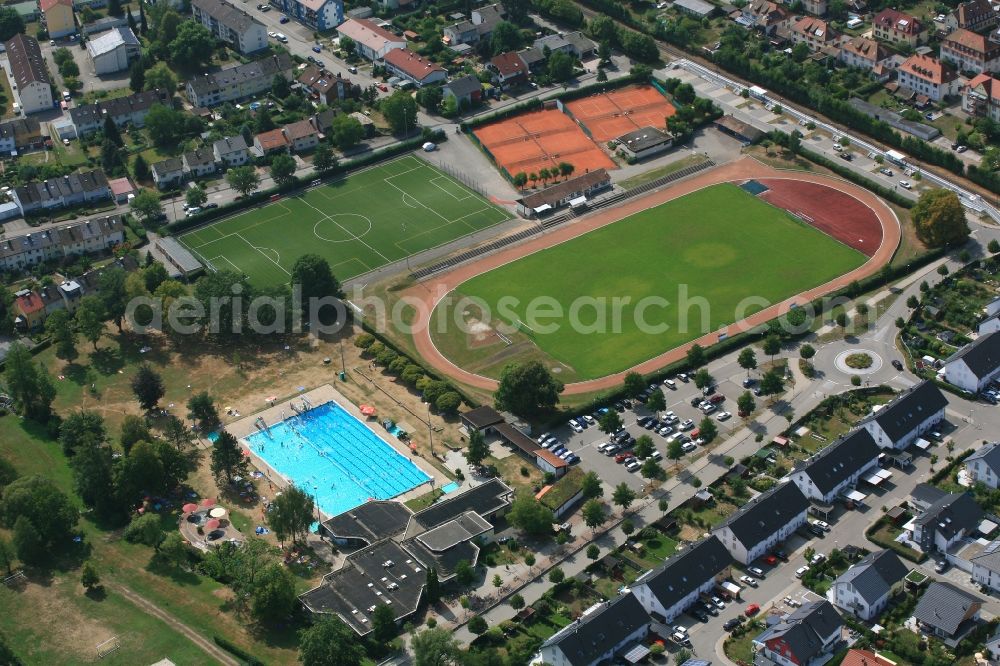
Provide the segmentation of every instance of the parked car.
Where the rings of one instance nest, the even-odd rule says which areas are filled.
[[[815,553],[811,559],[810,562],[811,565],[817,565],[821,563],[826,560],[825,554],[821,553]]]
[[[785,562],[789,561],[788,560],[788,556],[785,550],[781,549],[777,549],[773,552],[773,556]],[[752,568],[750,572],[753,572]]]
[[[783,602],[790,607],[797,608],[801,606],[801,602],[793,598],[789,594],[789,596],[784,597]]]
[[[690,401],[690,405],[693,407],[698,407],[703,400],[700,396],[694,396]]]
[[[207,203],[203,205],[203,209],[208,210],[215,209],[219,207],[219,203]]]
[[[731,631],[740,625],[742,621],[738,618],[731,618],[724,623],[723,628],[727,631]]]
[[[716,596],[711,596],[710,600],[713,605],[720,610],[725,610],[725,604],[720,598]]]
[[[617,464],[623,464],[628,458],[632,457],[632,452],[622,452],[615,455],[614,459]]]
[[[692,442],[682,443],[681,449],[686,453],[689,453],[697,450],[697,446]]]
[[[719,413],[716,417],[718,421],[723,422],[731,418],[732,414],[727,411],[724,411]]]
[[[808,566],[803,566],[798,568],[795,572],[795,576],[800,579],[808,572],[809,568]]]
[[[630,472],[636,472],[641,468],[641,464],[633,457],[630,461],[625,464],[625,469]]]
[[[749,388],[754,385],[755,381],[754,379],[747,377],[742,380],[742,384],[743,388]]]
[[[749,586],[755,588],[759,585],[756,580],[749,576],[745,575],[740,577],[740,581]]]
[[[312,51],[316,53],[321,53],[322,49],[321,45],[317,44],[312,47]]]
[[[576,433],[583,433],[584,428],[579,422],[574,419],[570,419],[568,423],[569,427]]]
[[[936,562],[934,568],[936,573],[944,573],[948,569],[949,565],[948,560],[941,559]]]
[[[697,608],[693,608],[689,613],[698,620],[703,623],[707,623],[710,619],[707,613],[702,610]]]
[[[714,616],[718,616],[719,612],[717,608],[712,604],[706,601],[702,600],[701,605],[702,609],[709,613],[710,615]]]
[[[290,22],[290,18],[285,15],[282,15],[278,21],[282,24],[286,24]]]
[[[892,177],[894,174],[892,170],[884,167],[879,169],[879,172],[884,175],[888,177]]]
[[[540,444],[544,444],[548,439],[552,437],[552,435],[551,434],[546,432],[539,436],[536,441]]]
[[[765,578],[765,573],[761,568],[757,567],[749,567],[747,570],[749,573],[761,579]]]
[[[814,524],[810,523],[807,527],[807,531],[811,533],[816,536],[824,537],[826,533],[823,529],[818,526]]]
[[[680,424],[680,429],[684,431],[690,430],[690,429],[694,428],[694,421],[691,419],[687,419]]]
[[[598,422],[597,421],[595,417],[591,415],[585,415],[581,418],[586,422],[587,425],[594,425]]]
[[[726,400],[724,394],[715,394],[708,399],[711,404],[718,404]]]
[[[687,373],[679,373],[676,377],[682,381],[682,382],[687,383],[689,382],[689,377]]]
[[[901,180],[900,182],[899,180],[899,185],[905,189],[909,190],[913,188],[912,187],[911,183],[907,180]]]
[[[751,617],[759,613],[760,609],[759,605],[755,603],[751,603],[751,604],[747,606],[744,612],[746,616]]]
[[[845,151],[845,152],[840,153],[839,157],[844,160],[847,161],[852,161],[853,157],[850,153]]]
[[[812,523],[819,527],[825,532],[829,532],[831,529],[830,525],[824,521],[820,520],[817,520]]]

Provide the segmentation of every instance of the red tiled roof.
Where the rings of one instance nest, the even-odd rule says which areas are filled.
[[[948,65],[933,57],[924,55],[913,55],[903,62],[899,69],[931,83],[935,85],[940,85],[955,80],[957,76],[956,72]]]
[[[405,39],[392,33],[365,19],[349,19],[336,28],[339,34],[348,36],[356,42],[363,44],[374,51],[377,51],[384,47],[386,42],[405,42]]]
[[[45,307],[43,299],[35,292],[30,292],[29,294],[18,297],[16,303],[20,311],[25,315],[40,311]]]
[[[873,20],[873,24],[883,27],[885,29],[893,29],[906,35],[913,36],[919,34],[923,28],[919,20],[905,13],[892,9],[885,9],[876,15]]]
[[[492,58],[490,62],[496,67],[498,72],[505,77],[510,77],[519,74],[527,74],[527,68],[519,55],[515,52],[506,52]]]
[[[383,59],[388,64],[393,66],[419,82],[434,72],[444,72],[445,70],[438,65],[407,49],[396,49],[386,54]]]
[[[877,41],[863,37],[856,37],[842,44],[843,49],[873,63],[877,63],[888,57],[888,52]]]
[[[39,4],[42,12],[46,12],[52,8],[58,5],[63,5],[69,7],[71,10],[73,6],[73,0],[40,0]]]
[[[121,178],[109,180],[109,185],[113,194],[117,196],[123,194],[131,193],[135,191],[135,187],[131,183],[128,178]]]
[[[319,133],[308,119],[285,125],[284,130],[286,135],[289,140],[293,141]]]
[[[836,33],[830,27],[828,23],[819,19],[812,17],[803,17],[793,25],[792,30],[799,33],[808,35],[816,39],[823,41],[831,41],[835,39]]]
[[[262,133],[257,135],[256,140],[262,150],[266,151],[277,148],[283,147],[287,145],[287,140],[281,128]]]
[[[542,448],[535,452],[538,457],[544,460],[557,469],[570,465],[566,461],[554,454],[550,451]]]
[[[969,81],[967,85],[967,89],[972,89],[982,87],[985,95],[1000,103],[1000,80],[997,79],[986,73],[980,73]]]
[[[867,650],[850,649],[841,663],[841,666],[895,666],[895,662]]]
[[[946,46],[953,44],[966,48],[978,54],[984,54],[988,51],[996,51],[1000,46],[989,44],[986,37],[966,29],[959,28],[954,31],[945,37],[942,44]]]

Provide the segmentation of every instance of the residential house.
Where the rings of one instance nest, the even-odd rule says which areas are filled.
[[[7,271],[14,271],[24,269],[44,261],[91,253],[96,253],[106,251],[125,241],[125,226],[123,216],[113,215],[84,220],[75,221],[55,226],[51,226],[39,231],[8,233],[0,242],[0,268]]]
[[[606,170],[602,168],[573,177],[535,193],[522,197],[517,204],[517,213],[525,217],[541,216],[560,208],[581,197],[586,198],[591,196],[600,191],[611,187],[611,180]]]
[[[948,582],[934,581],[928,587],[918,602],[913,616],[921,630],[938,638],[953,647],[959,640],[978,623],[982,600]]]
[[[486,67],[492,74],[492,82],[504,90],[526,83],[529,73],[528,68],[517,52],[506,52],[492,58]]]
[[[896,589],[908,572],[907,568],[892,550],[880,550],[867,556],[852,566],[835,580],[828,591],[826,596],[833,605],[866,621],[872,622],[885,610]]]
[[[167,189],[178,186],[184,181],[184,166],[181,158],[168,158],[168,159],[155,163],[151,165],[151,172],[153,180],[159,189]]]
[[[992,540],[979,553],[969,558],[972,569],[971,574],[974,582],[995,592],[1000,590],[1000,540]]]
[[[842,492],[854,486],[867,471],[877,466],[880,450],[873,437],[867,430],[861,429],[854,431],[822,449],[805,461],[797,465],[790,476],[791,480],[807,498],[829,504],[833,502]]]
[[[809,501],[795,483],[783,483],[772,489],[754,498],[712,530],[735,559],[742,564],[749,564],[786,539],[797,529],[805,523]]]
[[[947,553],[952,546],[976,531],[984,515],[983,511],[969,492],[961,493],[946,493],[929,506],[905,527],[912,533],[911,541],[924,553],[934,552]]]
[[[802,6],[805,11],[816,16],[824,16],[827,12],[828,8],[828,4],[827,0],[802,0]]]
[[[115,73],[129,69],[131,62],[140,57],[141,53],[141,47],[138,39],[129,27],[117,27],[87,41],[86,45],[94,70],[98,76]]]
[[[26,0],[22,2],[9,3],[8,6],[15,10],[25,23],[29,23],[37,21],[40,16],[40,10],[38,0]]]
[[[904,450],[917,440],[919,436],[928,432],[944,418],[947,400],[939,388],[932,382],[927,380],[900,394],[891,402],[878,408],[870,415],[857,424],[871,434],[878,446],[884,449]]]
[[[767,36],[773,35],[778,28],[785,25],[789,18],[788,12],[780,5],[770,0],[754,0],[745,5],[735,16],[736,22],[745,27],[759,29]]]
[[[952,67],[931,56],[923,55],[913,55],[906,59],[897,70],[897,80],[900,86],[905,87],[934,101],[940,101],[950,96],[957,94],[960,88],[960,79]]]
[[[384,64],[389,72],[419,87],[437,82],[444,81],[447,77],[447,71],[432,61],[408,49],[403,48],[390,51],[383,57]]]
[[[464,19],[448,26],[443,29],[443,42],[447,45],[452,46],[460,44],[476,44],[482,41],[489,41],[495,28],[503,19],[505,12],[501,4],[490,4],[473,10],[470,19]]]
[[[790,27],[790,37],[794,43],[805,43],[813,52],[825,47],[834,47],[838,43],[840,36],[827,22],[817,18],[807,16],[801,18]]]
[[[547,46],[551,52],[559,52],[568,53],[578,60],[582,60],[590,56],[595,52],[597,47],[596,43],[586,37],[579,30],[572,33],[547,35],[535,40],[532,46],[542,52]]]
[[[52,84],[38,42],[32,37],[18,33],[4,44],[13,80],[17,87],[15,96],[24,114],[29,114],[49,110],[53,107]]]
[[[944,367],[944,379],[954,386],[973,393],[978,393],[1000,376],[1000,331],[981,336],[961,349],[946,360]]]
[[[1000,488],[1000,441],[985,444],[965,459],[964,464],[966,472],[972,484],[982,484],[991,489]]]
[[[35,211],[67,207],[111,199],[111,191],[105,174],[100,169],[70,174],[61,178],[54,178],[43,181],[33,181],[14,188],[11,193],[13,200],[18,206],[22,215]]]
[[[855,67],[871,72],[875,72],[876,68],[884,63],[891,57],[891,53],[876,40],[863,37],[854,37],[844,42],[841,46],[839,58],[841,62],[848,66]]]
[[[23,332],[42,330],[46,317],[45,304],[40,295],[30,289],[24,289],[15,293],[14,310],[16,314],[14,321],[16,330]],[[0,261],[5,262],[6,256],[7,241],[2,241],[0,245]]]
[[[982,73],[972,78],[962,91],[963,96],[962,109],[970,115],[990,118],[996,122],[1000,122],[1000,80],[986,73]]]
[[[334,109],[327,109],[310,117],[309,120],[320,134],[322,138],[329,136],[332,131],[333,120],[339,113]],[[367,119],[371,122],[365,114],[357,113]]]
[[[465,108],[473,104],[479,103],[482,99],[482,84],[476,76],[470,74],[453,80],[445,84],[442,90],[444,99],[454,98],[459,108]]]
[[[710,536],[675,554],[658,567],[641,575],[632,586],[632,591],[647,613],[663,623],[671,623],[697,600],[700,595],[710,591],[730,576],[732,557],[716,536]]]
[[[970,71],[978,73],[994,71],[1000,66],[1000,43],[995,42],[980,34],[964,29],[957,29],[941,41],[940,56],[941,60],[952,64],[960,71]]]
[[[356,97],[356,88],[349,79],[342,77],[339,73],[335,74],[314,65],[308,65],[300,74],[297,80],[309,94],[322,104],[333,105],[336,101]]]
[[[544,69],[547,60],[542,48],[532,46],[518,52],[518,55],[530,73],[536,73]]]
[[[286,125],[283,129],[287,140],[293,153],[298,153],[307,151],[316,147],[319,142],[319,131],[308,118],[307,119]]]
[[[344,5],[343,0],[274,0],[273,5],[277,7],[286,15],[295,19],[307,26],[318,31],[332,30],[344,22]]]
[[[885,9],[874,16],[873,21],[873,35],[875,39],[895,44],[906,44],[914,48],[923,41],[924,26],[919,20],[903,12],[893,9]]]
[[[372,61],[381,60],[390,50],[406,48],[406,40],[402,37],[394,34],[367,19],[349,19],[337,27],[337,32],[340,38],[349,37],[354,43],[357,54],[366,59]]]
[[[264,25],[242,9],[224,0],[191,0],[191,10],[194,19],[209,29],[216,38],[228,44],[235,50],[245,55],[257,52],[268,47],[267,29]]]
[[[984,32],[996,26],[1000,21],[997,13],[989,0],[971,0],[961,3],[946,17],[946,24],[951,30],[964,29],[976,32]]]
[[[128,125],[140,128],[144,126],[145,118],[153,106],[157,104],[169,105],[169,91],[162,91],[157,89],[133,94],[128,96],[99,101],[93,104],[74,107],[69,110],[70,118],[77,135],[81,137],[103,129],[106,117],[110,117],[120,129]]]
[[[242,135],[236,135],[213,142],[213,152],[216,162],[223,164],[224,168],[228,168],[245,165],[250,161],[250,155],[246,141]]]
[[[543,643],[537,656],[537,661],[552,666],[591,666],[607,663],[620,653],[640,644],[649,632],[650,618],[634,595],[627,594],[609,601],[601,602],[586,610],[580,617],[561,629]]]
[[[17,118],[0,124],[0,154],[9,155],[18,151],[37,150],[43,148],[47,138],[41,134],[41,126],[38,120],[31,118]]]
[[[802,666],[816,662],[821,663],[824,658],[828,658],[841,645],[844,626],[843,619],[829,602],[824,599],[805,603],[798,609],[782,617],[753,639],[754,650],[761,656],[778,666]]]
[[[990,662],[991,666],[1000,663],[1000,629],[999,627],[985,643],[985,646],[991,660]]]
[[[361,112],[357,111],[351,113],[350,116],[359,122],[362,126],[365,138],[372,138],[375,133],[375,128],[374,121],[367,115]],[[324,114],[320,114],[314,118],[317,120]]]
[[[73,0],[39,0],[39,7],[44,18],[44,25],[51,39],[57,39],[77,32],[75,22]]]
[[[124,204],[129,202],[129,197],[137,193],[137,189],[127,177],[123,177],[109,180],[109,185],[114,201],[119,204]]]
[[[877,653],[866,650],[858,649],[850,649],[839,666],[898,666],[898,662],[892,660]]]
[[[198,178],[211,175],[216,173],[217,169],[214,153],[215,152],[203,148],[192,151],[186,152],[182,155],[182,160],[185,177],[190,178]]]
[[[271,89],[275,75],[280,75],[291,81],[294,64],[287,52],[281,52],[256,61],[227,68],[220,71],[197,76],[186,83],[186,90],[189,101],[195,106],[212,107],[228,102],[244,99]]]
[[[263,157],[271,154],[288,152],[288,141],[283,129],[279,128],[256,135],[253,148],[254,153],[259,157]]]

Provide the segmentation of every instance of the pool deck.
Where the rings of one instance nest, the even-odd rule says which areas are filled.
[[[406,458],[413,462],[419,469],[431,478],[431,482],[425,482],[391,499],[402,502],[424,495],[433,487],[442,487],[452,481],[423,458],[424,451],[419,449],[414,454],[406,444],[391,435],[383,429],[376,419],[370,419],[362,414],[356,405],[346,398],[330,384],[325,384],[310,390],[301,392],[292,398],[276,402],[273,406],[243,417],[225,426],[227,430],[239,440],[244,450],[249,451],[249,460],[259,470],[276,486],[283,488],[291,485],[291,480],[273,468],[252,450],[246,437],[259,431],[254,424],[258,418],[262,418],[269,426],[281,421],[283,411],[286,418],[295,414],[288,402],[300,404],[304,396],[315,408],[327,402],[335,402],[364,425],[380,439]],[[321,519],[325,520],[331,516],[320,510]]]

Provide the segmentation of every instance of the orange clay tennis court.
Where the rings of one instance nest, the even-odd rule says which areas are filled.
[[[675,114],[675,108],[667,99],[651,86],[631,86],[598,94],[567,103],[566,107],[578,121],[584,124],[591,133],[594,141],[602,143],[642,127],[650,126],[662,129],[666,124],[666,118]]]
[[[474,134],[493,156],[498,165],[502,166],[512,176],[520,172],[537,173],[543,168],[556,168],[561,161],[573,165],[577,174],[600,168],[615,169],[616,165],[576,124],[569,116],[556,109],[548,109],[519,115],[475,129]]]

